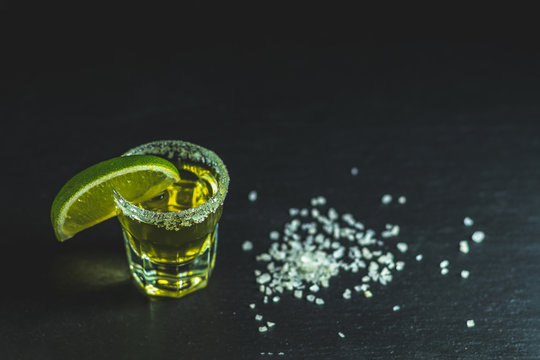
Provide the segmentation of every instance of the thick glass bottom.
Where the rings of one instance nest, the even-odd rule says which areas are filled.
[[[182,262],[172,262],[160,263],[152,261],[149,257],[144,254],[140,255],[133,249],[128,234],[124,228],[123,233],[129,266],[133,277],[138,287],[146,294],[150,296],[179,298],[205,287],[208,281],[214,267],[217,248],[218,230],[216,225],[215,230],[209,234],[199,255],[188,261]]]

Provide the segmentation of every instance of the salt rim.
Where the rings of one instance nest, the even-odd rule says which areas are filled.
[[[124,214],[139,221],[148,223],[171,230],[177,230],[182,227],[188,227],[204,221],[209,215],[213,213],[222,205],[227,193],[229,182],[229,176],[226,168],[223,162],[215,152],[195,144],[179,140],[158,140],[138,146],[127,151],[121,156],[142,155],[156,155],[164,157],[170,160],[178,158],[184,159],[208,166],[216,172],[218,183],[218,191],[207,201],[198,207],[174,212],[158,212],[140,208],[126,200],[118,192],[113,191],[115,202]]]

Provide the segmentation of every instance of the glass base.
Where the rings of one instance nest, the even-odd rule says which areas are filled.
[[[209,235],[209,246],[196,257],[192,260],[180,263],[158,263],[153,261],[145,255],[141,256],[133,249],[129,240],[129,236],[123,228],[123,233],[129,266],[133,277],[139,288],[146,294],[150,296],[179,298],[205,287],[208,281],[214,267],[217,248],[218,232],[216,227],[215,231]]]

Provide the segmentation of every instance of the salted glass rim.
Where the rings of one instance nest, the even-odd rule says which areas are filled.
[[[141,155],[155,155],[164,157],[170,160],[180,158],[209,167],[216,174],[218,182],[218,190],[205,203],[193,208],[172,212],[159,212],[141,208],[131,203],[115,190],[113,192],[115,202],[120,211],[125,215],[142,222],[153,224],[159,227],[164,227],[168,229],[177,229],[199,223],[205,220],[209,215],[213,213],[222,205],[228,191],[229,179],[228,171],[220,157],[213,151],[203,147],[186,141],[178,140],[159,140],[143,144],[133,148],[124,153],[122,156]]]

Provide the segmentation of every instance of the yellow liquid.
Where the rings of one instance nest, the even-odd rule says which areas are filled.
[[[187,227],[182,227],[177,230],[170,230],[151,224],[140,222],[122,214],[117,215],[123,226],[132,248],[139,257],[148,259],[157,263],[183,263],[193,259],[213,245],[217,223],[221,215],[222,207],[220,206],[215,213],[209,215],[203,222]],[[182,163],[177,165],[180,173],[181,181],[170,186],[162,193],[153,199],[137,204],[138,207],[158,212],[173,212],[193,208],[203,204],[217,191],[217,180],[210,171],[197,165]]]
[[[123,228],[131,273],[139,286],[146,294],[154,296],[181,297],[194,291],[205,287],[214,267],[217,245],[217,224],[222,214],[222,205],[215,212],[208,215],[202,222],[183,227],[177,226],[171,229],[140,221],[120,213],[118,218]],[[217,190],[218,183],[212,172],[203,167],[184,163],[177,163],[181,181],[170,186],[162,193],[154,198],[136,205],[142,208],[156,212],[175,212],[197,207],[207,202]]]

